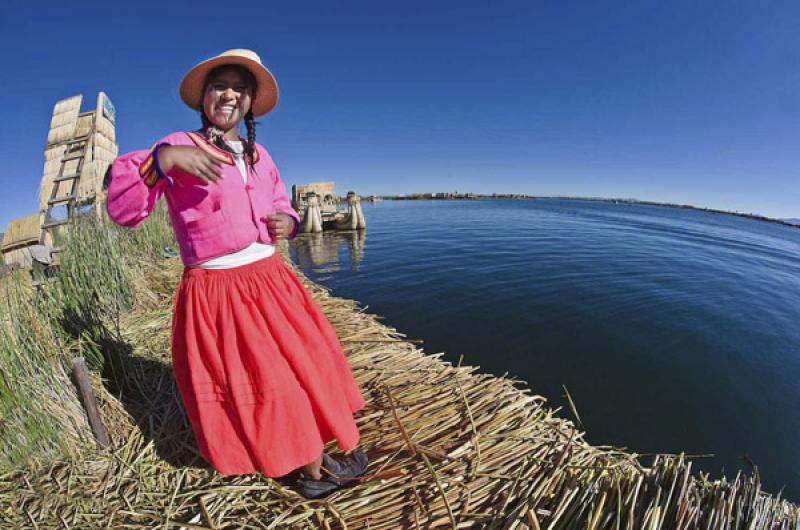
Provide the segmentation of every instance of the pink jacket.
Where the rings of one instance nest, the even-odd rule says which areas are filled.
[[[173,228],[183,262],[187,266],[195,265],[212,258],[242,249],[254,242],[275,243],[267,229],[266,215],[283,211],[295,220],[295,227],[288,239],[295,238],[301,222],[296,211],[292,208],[278,170],[264,147],[256,144],[254,171],[247,164],[248,176],[246,186],[231,154],[209,143],[201,134],[193,132],[176,132],[165,137],[155,144],[166,143],[173,145],[196,145],[222,163],[223,179],[214,184],[207,184],[198,178],[177,168],[171,169],[166,175],[169,179],[160,178],[153,164],[152,149],[129,152],[115,159],[111,167],[111,178],[107,195],[106,209],[111,219],[122,226],[137,227],[149,215],[160,196],[165,195]]]

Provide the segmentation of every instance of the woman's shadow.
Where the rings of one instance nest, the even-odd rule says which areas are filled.
[[[164,329],[154,328],[146,333],[139,329],[136,339],[150,355],[136,355],[133,345],[120,330],[96,317],[94,312],[79,305],[65,310],[60,319],[60,326],[72,336],[86,338],[88,334],[102,355],[99,366],[94,362],[90,368],[100,373],[103,383],[110,396],[106,394],[106,399],[115,399],[133,421],[133,425],[118,413],[114,413],[115,406],[101,406],[104,412],[102,420],[109,433],[113,450],[119,449],[138,428],[145,446],[151,441],[159,457],[173,466],[205,469],[210,467],[199,453],[195,437],[184,408],[182,399],[177,388],[172,368],[168,344],[164,350]]]
[[[135,354],[133,346],[120,335],[106,329],[107,333],[96,342],[105,355],[105,361],[101,373],[106,388],[118,401],[133,420],[143,438],[143,447],[151,442],[159,458],[175,467],[196,469],[214,472],[214,468],[202,457],[175,380],[168,347],[152,347],[162,340],[163,330],[153,332],[152,342],[145,337],[146,348],[167,351],[163,359]],[[284,485],[291,485],[295,482],[299,469],[274,479]],[[129,430],[125,435],[112,437],[121,446],[133,433]]]

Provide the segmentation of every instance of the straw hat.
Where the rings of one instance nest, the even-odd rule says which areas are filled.
[[[278,90],[276,82],[270,71],[264,67],[258,54],[251,50],[245,49],[231,49],[196,65],[187,73],[181,82],[179,90],[181,98],[190,108],[201,111],[202,107],[204,82],[207,75],[214,68],[223,65],[240,65],[252,73],[257,83],[257,88],[254,95],[251,109],[254,116],[259,116],[269,112],[277,105],[278,95]]]

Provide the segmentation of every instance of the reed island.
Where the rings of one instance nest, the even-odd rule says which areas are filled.
[[[356,417],[371,463],[367,477],[353,487],[312,502],[277,480],[260,475],[222,476],[203,464],[171,373],[169,341],[172,294],[183,265],[168,250],[174,243],[165,210],[160,206],[137,231],[127,231],[94,216],[74,222],[56,276],[34,288],[24,270],[3,277],[0,310],[1,424],[0,525],[4,528],[137,528],[216,529],[230,528],[375,529],[491,528],[502,529],[790,529],[800,524],[798,505],[761,491],[758,471],[726,478],[693,473],[691,460],[681,455],[643,455],[586,444],[583,431],[519,380],[485,374],[463,361],[453,365],[360,307],[357,301],[340,298],[299,274],[335,327],[368,404]],[[84,357],[104,437],[97,436],[72,377],[72,358]]]

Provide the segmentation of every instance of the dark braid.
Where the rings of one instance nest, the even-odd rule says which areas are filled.
[[[247,131],[247,138],[244,144],[244,149],[249,161],[251,168],[255,171],[254,161],[255,157],[256,123],[252,111],[248,111],[244,118]]]

